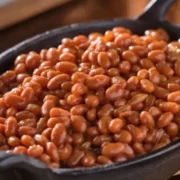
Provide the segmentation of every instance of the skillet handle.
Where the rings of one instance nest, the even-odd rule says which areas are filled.
[[[157,22],[161,22],[165,20],[165,16],[168,10],[172,4],[172,3],[176,1],[174,0],[151,0],[149,4],[145,7],[145,9],[143,13],[136,18],[143,21],[149,21],[149,20]]]

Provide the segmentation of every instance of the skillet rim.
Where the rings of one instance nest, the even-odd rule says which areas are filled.
[[[65,30],[67,34],[68,33],[71,33],[79,30],[83,30],[83,28],[86,32],[88,28],[102,28],[107,29],[111,26],[114,27],[119,25],[119,26],[128,27],[127,25],[121,25],[122,24],[126,24],[131,23],[131,25],[136,24],[148,27],[155,28],[162,27],[163,24],[161,23],[158,24],[154,22],[144,22],[141,20],[136,19],[134,20],[124,19],[114,18],[116,19],[108,20],[99,20],[88,22],[82,23],[78,23],[57,28],[41,33],[25,40],[12,47],[5,51],[0,54],[0,69],[7,59],[15,57],[23,51],[33,46],[38,41],[42,42],[41,41],[53,38],[56,35],[64,33]],[[40,161],[30,157],[22,155],[15,155],[11,154],[7,155],[6,153],[2,152],[0,152],[0,161],[7,161],[11,158],[19,156],[17,160],[11,164],[12,166],[19,163],[23,162],[28,164],[29,166],[43,170],[49,170],[54,173],[61,175],[71,174],[74,175],[86,175],[91,173],[95,173],[113,170],[130,166],[140,163],[157,158],[170,152],[177,149],[180,145],[180,139],[179,139],[174,142],[172,142],[166,146],[150,153],[136,157],[130,160],[124,161],[125,162],[114,163],[110,165],[103,165],[94,167],[86,168],[79,168],[75,169],[71,168],[71,169],[66,168],[62,169],[51,169],[46,166],[41,162]],[[5,155],[5,158],[3,158],[3,155]],[[43,49],[43,47],[40,48]]]

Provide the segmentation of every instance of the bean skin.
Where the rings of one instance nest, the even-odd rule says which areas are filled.
[[[172,122],[167,126],[167,132],[170,137],[176,137],[178,135],[179,131],[178,125],[176,123]]]
[[[104,156],[98,156],[97,161],[98,163],[102,165],[107,164],[112,164],[112,162],[108,157]]]
[[[154,128],[155,124],[154,118],[153,117],[150,113],[146,111],[142,111],[140,114],[140,120],[143,125],[145,125],[149,128]]]
[[[176,83],[168,83],[168,86],[167,87],[170,92],[179,91],[180,89],[180,85]]]
[[[56,69],[57,70],[64,73],[71,74],[72,74],[77,71],[77,67],[74,63],[68,62],[61,62],[57,63],[55,67]]]
[[[21,94],[21,97],[27,101],[28,103],[33,101],[34,99],[34,92],[32,88],[30,87],[28,87],[24,89]]]
[[[148,96],[147,94],[136,94],[138,95],[134,95],[128,102],[128,104],[133,105],[135,105],[139,103],[144,101]]]
[[[48,100],[44,102],[41,108],[41,114],[44,116],[48,117],[50,113],[51,109],[55,107],[54,101],[50,100]]]
[[[39,159],[47,165],[49,165],[51,161],[51,159],[49,155],[42,153],[44,154],[41,154],[39,158],[41,158]]]
[[[58,89],[61,85],[63,82],[70,80],[70,79],[69,75],[65,74],[62,74],[58,75],[54,77],[49,81],[47,85],[48,89],[53,90]]]
[[[150,69],[150,68],[154,67],[154,65],[152,61],[146,58],[144,58],[140,60],[140,64],[142,68],[146,69]]]
[[[43,130],[46,129],[47,125],[47,118],[43,117],[41,118],[40,118],[38,122],[36,127],[37,131],[37,133],[42,133]]]
[[[153,106],[149,109],[149,113],[155,118],[159,117],[160,116],[162,112],[158,107]]]
[[[93,95],[90,95],[85,98],[85,102],[88,106],[93,107],[97,107],[99,104],[99,98],[97,96]]]
[[[76,132],[83,133],[85,132],[87,128],[86,119],[81,116],[71,116],[71,120],[72,126],[75,130]]]
[[[154,92],[155,88],[154,84],[150,81],[146,79],[142,79],[140,82],[142,88],[145,92],[150,93]]]
[[[85,114],[88,110],[88,106],[85,104],[81,104],[77,105],[71,108],[70,113],[73,115],[81,115]]]
[[[5,130],[5,125],[4,124],[0,124],[0,133],[4,134]]]
[[[126,144],[124,144],[125,148],[124,149],[124,155],[128,157],[126,158],[130,158],[129,159],[136,157],[135,156],[134,152],[130,145]]]
[[[127,61],[128,61],[132,64],[136,64],[138,60],[138,57],[134,52],[130,51],[124,51],[122,55],[122,58]]]
[[[77,149],[75,149],[72,154],[70,158],[68,160],[68,167],[74,167],[78,165],[81,160],[84,156],[85,155],[84,151]]]
[[[158,85],[160,82],[160,74],[157,70],[156,68],[150,68],[149,71],[149,80],[150,78],[151,82],[153,82],[153,83]]]
[[[122,34],[120,34],[115,38],[115,42],[118,46],[119,47],[128,47],[130,44],[131,46],[132,40],[130,36],[130,34],[126,33]]]
[[[86,74],[82,72],[76,72],[72,74],[71,79],[73,83],[84,83],[85,82],[87,78],[87,74]]]
[[[18,132],[19,136],[25,135],[34,136],[36,133],[36,129],[32,127],[26,126],[21,126],[20,128],[19,126]]]
[[[158,98],[163,99],[168,98],[166,97],[170,95],[168,95],[169,93],[170,92],[166,89],[158,86],[155,86],[154,95]]]
[[[130,132],[132,135],[133,141],[136,142],[142,142],[145,138],[145,134],[141,131],[143,130],[133,125],[128,125],[127,128]]]
[[[70,113],[67,111],[60,108],[52,108],[50,111],[50,117],[54,117],[65,116],[70,116]]]
[[[5,135],[8,137],[16,135],[17,129],[17,122],[16,118],[12,117],[10,117],[6,120],[5,125]]]
[[[164,113],[159,117],[159,118],[157,122],[158,129],[159,128],[163,128],[167,126],[168,124],[169,126],[169,123],[173,120],[173,116],[174,117],[172,113],[168,112]]]
[[[59,162],[60,158],[59,160],[59,155],[58,150],[55,144],[51,142],[48,142],[46,145],[46,151],[49,156],[50,156],[53,161],[58,162]]]
[[[70,118],[68,117],[55,117],[53,118],[49,118],[47,122],[47,126],[50,128],[54,128],[54,126],[58,123],[62,123],[67,129],[70,125]]]
[[[23,146],[18,146],[14,148],[13,153],[18,154],[27,154],[27,148]]]
[[[64,125],[60,123],[59,123],[55,125],[52,131],[51,136],[51,141],[57,146],[58,146],[62,145],[65,141],[66,135],[67,133]]]
[[[110,158],[114,157],[120,154],[121,153],[123,153],[125,147],[124,146],[122,143],[111,143],[107,145],[102,148],[102,155]]]
[[[90,77],[87,79],[86,84],[88,88],[92,89],[96,89],[102,87],[104,87],[108,85],[110,81],[110,78],[108,76],[102,75],[95,75],[97,76]]]
[[[35,142],[41,146],[44,147],[46,147],[46,145],[48,142],[48,140],[46,136],[38,134],[37,133],[34,137]]]
[[[20,145],[20,139],[19,138],[15,136],[12,136],[8,138],[8,145],[12,147],[16,147]]]
[[[86,154],[82,159],[81,162],[84,167],[91,167],[95,165],[95,162],[96,160],[94,156],[90,154]]]
[[[114,108],[113,107],[111,104],[106,104],[100,108],[98,112],[98,117],[100,118],[106,116],[111,116],[113,113]]]
[[[172,77],[174,74],[174,72],[172,68],[165,64],[159,63],[156,65],[156,67],[159,72],[167,77]]]
[[[24,103],[24,99],[16,95],[12,94],[9,94],[5,96],[4,99],[5,103],[10,106],[17,108],[21,107]]]
[[[65,144],[63,147],[58,149],[60,159],[62,160],[66,160],[69,159],[72,153],[73,148],[72,147],[70,144]]]
[[[169,102],[171,102],[180,103],[180,91],[176,91],[171,93],[170,93],[167,98]]]
[[[159,104],[160,109],[165,112],[172,112],[174,114],[178,113],[180,109],[179,105],[177,103],[171,102],[163,102]]]
[[[125,130],[121,130],[120,133],[114,135],[114,139],[118,142],[130,144],[132,141],[132,137],[131,133]]]
[[[34,145],[35,141],[34,140],[31,136],[27,135],[23,135],[21,138],[20,143],[21,141],[21,144],[27,147]]]
[[[109,130],[108,131],[109,124],[111,120],[111,117],[107,116],[105,117],[103,117],[99,119],[98,123],[98,127],[101,133],[103,134],[107,134]]]
[[[116,98],[121,98],[123,96],[123,92],[124,92],[122,88],[121,89],[121,85],[115,84],[113,85],[106,90],[106,95],[107,99],[112,100],[112,101],[118,99]]]
[[[45,129],[43,132],[42,130],[42,135],[46,137],[47,139],[51,139],[50,138],[52,132],[52,128],[49,128]]]
[[[33,145],[29,147],[27,151],[27,153],[28,155],[33,157],[37,157],[41,156],[43,152],[43,148],[39,145]]]
[[[178,59],[175,63],[175,74],[178,76],[180,76],[180,61]]]
[[[120,132],[121,129],[124,125],[124,121],[121,119],[117,118],[112,120],[111,121],[108,126],[109,131],[112,133],[116,133]]]
[[[100,52],[98,55],[97,60],[99,65],[105,69],[110,67],[111,66],[111,62],[110,61],[107,53],[105,52]]]
[[[142,58],[146,56],[147,54],[147,49],[145,47],[138,45],[134,45],[136,46],[131,46],[130,45],[129,50],[133,52],[138,56]]]

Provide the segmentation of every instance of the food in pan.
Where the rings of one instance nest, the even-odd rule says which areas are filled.
[[[23,154],[39,159],[52,168],[67,168],[90,167],[114,163],[128,160],[140,155],[148,153],[165,146],[171,142],[179,138],[180,120],[180,44],[178,41],[170,42],[168,34],[162,29],[153,30],[148,30],[141,36],[132,34],[131,30],[121,27],[117,27],[103,33],[92,33],[87,36],[83,35],[79,35],[73,38],[64,38],[61,45],[47,49],[43,49],[38,53],[33,51],[26,54],[19,55],[15,60],[12,69],[7,71],[0,76],[0,149],[8,153]]]

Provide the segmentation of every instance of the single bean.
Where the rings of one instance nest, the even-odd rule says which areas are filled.
[[[180,91],[176,91],[171,93],[170,93],[167,98],[169,102],[171,102],[180,103]]]
[[[72,126],[76,132],[83,133],[85,132],[87,128],[87,124],[86,119],[82,116],[78,116],[75,115],[71,116],[71,122]]]
[[[105,145],[102,149],[102,155],[110,158],[118,156],[119,154],[124,152],[124,148],[125,148],[123,144],[119,142],[120,143],[112,143]]]
[[[51,142],[53,142],[57,147],[61,145],[65,142],[66,135],[67,133],[64,125],[60,123],[59,123],[57,124],[56,124],[52,130],[51,137]]]
[[[27,154],[27,148],[23,146],[18,146],[13,149],[13,153],[18,154]]]
[[[21,136],[25,135],[34,136],[36,134],[37,130],[35,128],[27,126],[22,126],[20,127],[19,127],[18,131],[18,135]]]
[[[180,109],[180,108],[178,104],[174,102],[163,102],[159,104],[159,107],[162,111],[167,112],[172,112],[174,114],[178,113]]]
[[[173,120],[174,116],[171,112],[165,112],[167,113],[163,113],[159,118],[157,122],[157,127],[159,128],[163,128],[169,125],[172,120]]]
[[[23,135],[20,140],[21,144],[24,146],[28,147],[34,145],[35,143],[34,139],[30,136],[28,135]]]
[[[63,147],[58,149],[60,159],[63,160],[68,160],[70,157],[72,153],[73,149],[71,145],[69,144],[65,144]]]
[[[11,147],[16,147],[20,145],[20,139],[19,138],[15,136],[12,136],[8,138],[8,145]]]
[[[108,125],[108,128],[111,133],[119,133],[123,127],[124,125],[124,121],[122,119],[118,118],[114,119],[112,119]]]
[[[74,148],[74,150],[70,158],[69,157],[67,164],[68,162],[68,167],[75,167],[79,164],[81,160],[84,156],[85,155],[84,151],[81,150],[76,148],[75,150]]]
[[[111,122],[111,117],[109,116],[104,116],[106,117],[101,117],[98,121],[98,125],[99,131],[103,134],[108,134],[109,130],[108,128],[109,126],[110,120]]]
[[[46,145],[46,151],[47,153],[51,158],[54,162],[59,162],[60,158],[59,156],[58,149],[56,146],[53,142],[48,142]]]
[[[48,100],[44,102],[41,108],[41,112],[42,116],[44,116],[49,117],[49,116],[51,109],[55,107],[54,101],[50,100]]]
[[[107,99],[111,100],[112,101],[116,100],[117,99],[122,97],[123,96],[123,92],[124,92],[122,88],[121,89],[121,85],[117,84],[114,84],[106,90],[106,95]]]
[[[145,100],[147,100],[145,99],[149,96],[146,94],[136,94],[138,95],[134,95],[128,102],[128,104],[129,104],[133,106],[138,104],[139,103],[143,102]]]
[[[47,125],[47,118],[43,117],[42,118],[41,117],[37,123],[37,126],[36,127],[37,133],[41,133],[46,129]]]
[[[104,156],[98,156],[97,158],[97,162],[102,165],[108,164],[112,164],[113,163],[108,157]]]
[[[129,144],[132,142],[132,137],[131,133],[126,130],[121,130],[120,133],[114,135],[114,139],[118,142]]]
[[[23,106],[25,101],[24,100],[24,99],[14,94],[8,93],[4,98],[4,102],[9,106],[16,107],[14,108],[19,108]]]
[[[52,108],[50,111],[50,117],[55,117],[66,116],[64,117],[69,116],[70,116],[70,113],[67,111],[60,108]]]
[[[142,111],[140,114],[140,119],[141,123],[151,129],[154,128],[155,124],[154,118],[153,117],[150,113],[146,111]]]
[[[38,144],[43,147],[45,148],[47,143],[48,143],[48,140],[46,136],[38,134],[37,133],[34,137],[34,139],[36,143],[37,144]]]
[[[30,146],[27,150],[27,155],[34,157],[38,157],[42,155],[44,150],[40,145],[34,145]]]
[[[78,104],[80,105],[73,106],[70,111],[71,114],[74,115],[81,115],[85,114],[88,110],[88,106],[85,104]]]
[[[5,134],[7,137],[14,136],[16,135],[17,127],[17,119],[11,116],[9,117],[8,117],[5,123]]]

